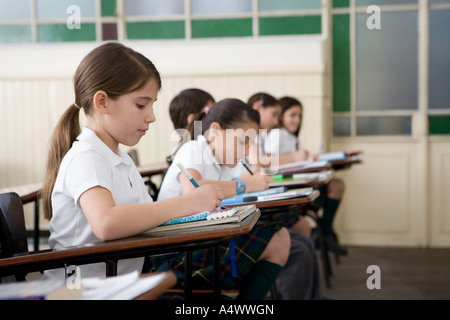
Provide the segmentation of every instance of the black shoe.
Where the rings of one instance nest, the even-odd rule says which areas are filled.
[[[324,243],[326,247],[329,251],[331,251],[340,255],[346,256],[348,253],[347,249],[344,247],[340,245],[334,240],[333,236],[325,236],[324,239]]]

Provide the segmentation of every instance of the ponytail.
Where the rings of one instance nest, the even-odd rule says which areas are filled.
[[[74,103],[67,109],[60,119],[53,132],[50,143],[46,172],[41,193],[41,198],[43,202],[44,216],[49,220],[51,219],[52,215],[51,197],[54,186],[62,159],[69,150],[81,131],[79,120],[79,114],[80,108]]]

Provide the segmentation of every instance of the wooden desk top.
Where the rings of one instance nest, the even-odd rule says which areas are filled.
[[[150,176],[164,173],[165,170],[168,169],[168,164],[166,163],[162,163],[160,164],[154,164],[150,165],[138,166],[137,168],[141,175],[142,176]]]
[[[352,165],[355,164],[362,163],[362,160],[357,156],[350,156],[345,159],[341,160],[331,161],[329,162],[334,170],[339,170],[348,168]]]
[[[214,240],[218,242],[250,232],[260,216],[259,210],[245,219],[239,224],[229,224],[229,226],[212,228],[212,226],[187,231],[169,235],[155,235],[144,233],[132,237],[109,241],[88,244],[55,251],[47,250],[9,258],[0,259],[0,275],[7,275],[22,272],[38,271],[42,269],[49,269],[62,267],[65,264],[84,264],[104,261],[110,257],[117,259],[121,259],[145,256],[145,255],[163,253],[182,251],[186,249],[198,247],[209,247]]]
[[[248,202],[237,204],[232,205],[228,205],[225,207],[230,207],[246,205],[255,204],[258,209],[271,208],[276,207],[296,205],[303,205],[308,203],[312,201],[318,197],[319,195],[319,191],[315,190],[308,196],[306,197],[297,197],[279,200],[268,201],[252,202]]]

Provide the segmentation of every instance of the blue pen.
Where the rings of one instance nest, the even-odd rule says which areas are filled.
[[[182,172],[193,185],[197,188],[200,186],[198,184],[191,175],[184,167],[181,163],[177,163],[177,165],[180,169]]]

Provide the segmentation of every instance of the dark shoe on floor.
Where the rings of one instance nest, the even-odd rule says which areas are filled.
[[[344,247],[340,245],[334,240],[333,236],[328,236],[324,237],[324,242],[328,250],[338,254],[346,256],[348,253],[347,249]]]

